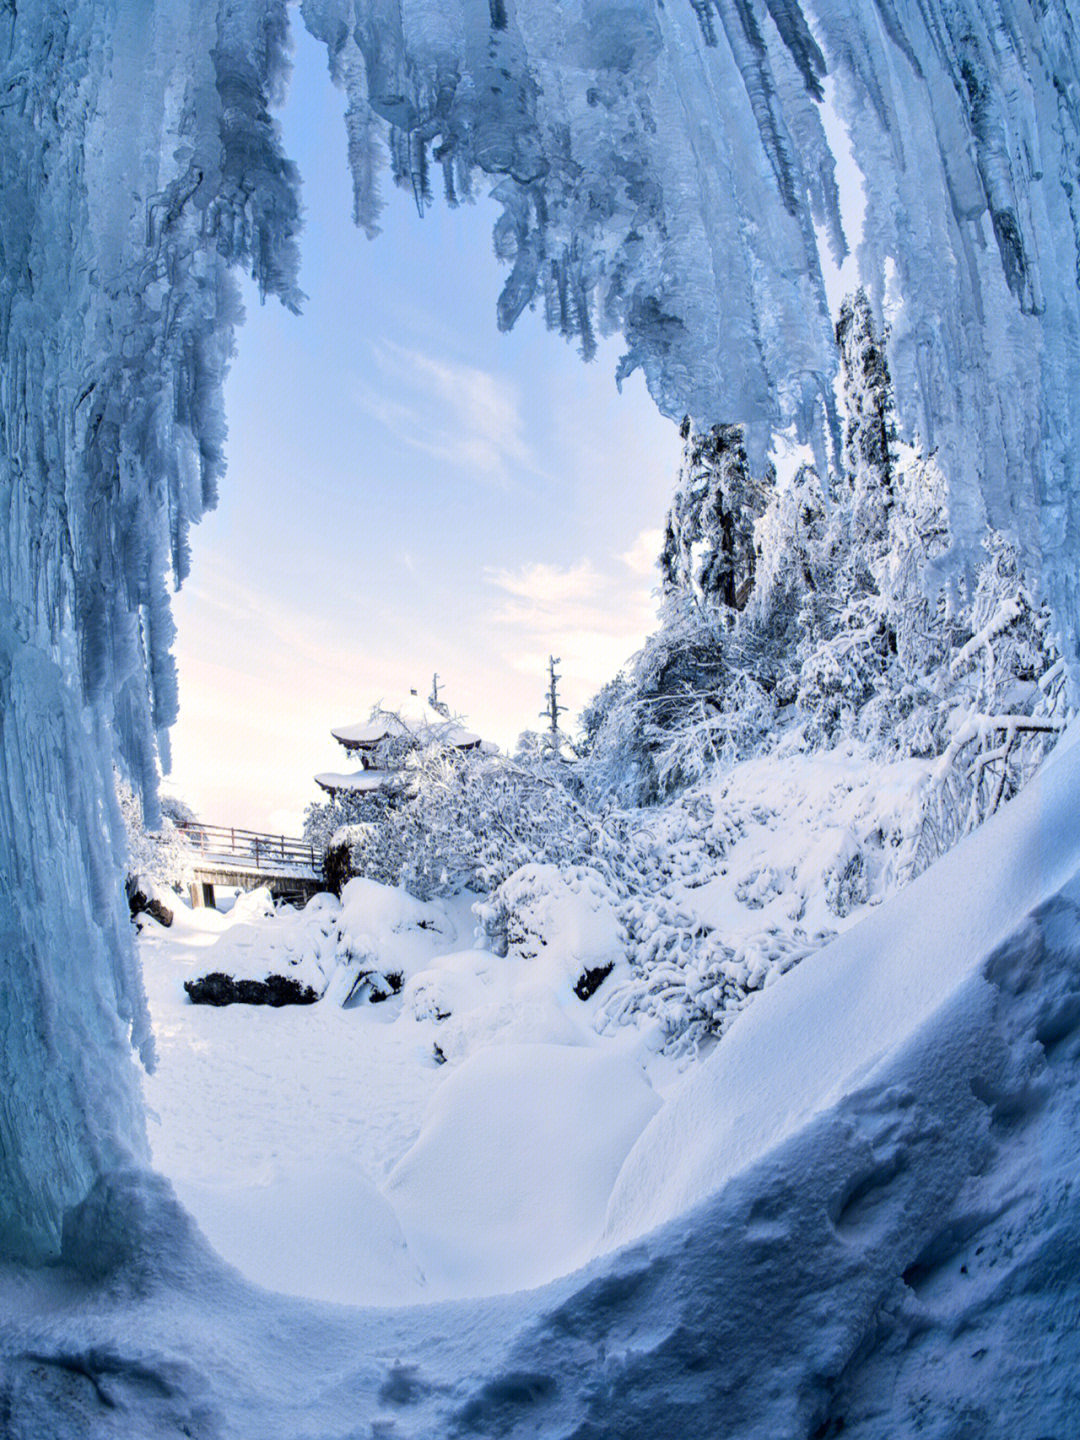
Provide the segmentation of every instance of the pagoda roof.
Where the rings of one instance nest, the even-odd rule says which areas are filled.
[[[342,773],[328,772],[319,774],[314,777],[317,784],[331,794],[342,791],[353,793],[372,793],[388,787],[395,777],[392,772],[371,770],[363,770],[352,773]]]
[[[481,745],[481,737],[447,718],[429,706],[423,704],[417,712],[415,697],[409,708],[400,712],[380,707],[370,720],[332,729],[331,735],[348,749],[372,749],[387,739],[408,736],[423,740],[439,739],[460,749],[469,749]]]

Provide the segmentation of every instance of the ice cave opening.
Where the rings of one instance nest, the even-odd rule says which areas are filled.
[[[190,570],[189,528],[214,501],[224,469],[223,383],[239,313],[234,270],[246,270],[264,295],[298,306],[298,179],[271,116],[287,85],[289,7],[280,0],[166,0],[150,5],[23,0],[0,9],[2,66],[0,477],[5,548],[0,557],[0,1254],[0,1424],[15,1436],[488,1434],[590,1437],[714,1433],[766,1437],[1070,1433],[1080,1402],[1076,1282],[1077,760],[1071,734],[1019,797],[866,919],[764,990],[689,1081],[657,1111],[616,1067],[597,1085],[587,1048],[559,1078],[565,1103],[594,1090],[623,1104],[624,1150],[611,1156],[603,1244],[585,1243],[570,1274],[524,1274],[519,1292],[384,1310],[339,1308],[262,1292],[220,1263],[162,1180],[154,1178],[133,1054],[152,1067],[155,1041],[122,889],[125,840],[112,786],[118,765],[155,817],[158,763],[178,711],[170,591]],[[621,377],[640,372],[664,415],[742,425],[748,466],[762,465],[777,434],[807,448],[822,474],[843,440],[833,384],[839,362],[819,245],[845,256],[835,162],[820,111],[826,81],[867,187],[859,266],[872,316],[887,319],[898,434],[932,454],[947,482],[952,544],[939,556],[942,593],[960,585],[987,523],[1007,533],[1052,615],[1063,668],[1075,677],[1080,226],[1080,36],[1066,0],[796,4],[789,0],[536,0],[304,0],[299,12],[344,92],[356,222],[377,224],[381,155],[406,190],[495,181],[495,251],[507,267],[497,322],[509,330],[530,306],[589,355],[605,335],[622,335]],[[489,1051],[451,1117],[476,1112],[475,1095],[556,1089],[543,1053],[508,1077]],[[398,1179],[416,1195],[455,1158],[456,1122]],[[450,1212],[427,1234],[431,1255],[463,1268]],[[430,936],[433,915],[382,915],[390,931]],[[448,990],[486,983],[475,960],[441,976]],[[771,904],[777,877],[759,865],[745,894]],[[602,913],[587,875],[569,887],[593,918]],[[362,928],[376,900],[353,891]],[[509,997],[530,1018],[534,995]],[[516,900],[536,903],[535,875]]]

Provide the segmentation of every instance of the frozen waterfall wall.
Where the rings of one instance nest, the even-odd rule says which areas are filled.
[[[1080,38],[1064,0],[586,0],[303,0],[302,14],[348,96],[347,140],[358,224],[376,231],[383,169],[427,207],[440,187],[452,203],[490,185],[503,207],[493,238],[509,270],[497,321],[510,327],[529,306],[591,354],[597,333],[619,332],[665,413],[744,423],[759,456],[779,430],[811,443],[823,460],[835,443],[834,351],[819,249],[845,253],[835,168],[821,116],[825,91],[849,130],[867,196],[860,262],[874,301],[892,323],[891,356],[903,424],[942,457],[960,566],[986,518],[1015,532],[1055,607],[1069,654],[1076,656],[1080,316]],[[110,777],[117,762],[154,802],[156,752],[176,711],[168,590],[188,569],[188,527],[213,500],[223,461],[221,386],[239,312],[230,269],[245,266],[266,291],[296,306],[297,185],[267,111],[287,77],[285,0],[4,0],[0,5],[0,501],[5,525],[0,569],[0,1249],[48,1254],[58,1247],[64,1211],[101,1171],[146,1157],[130,1043],[147,1052],[146,1016],[119,892],[121,854]]]
[[[97,0],[65,5],[23,1],[0,7],[0,347],[0,933],[0,1252],[50,1254],[59,1248],[63,1215],[102,1171],[146,1160],[146,1146],[132,1045],[149,1061],[152,1041],[122,891],[122,839],[111,777],[118,764],[142,790],[150,816],[156,811],[156,742],[164,743],[177,708],[168,586],[188,570],[187,528],[215,498],[224,438],[221,388],[239,309],[230,265],[249,265],[264,287],[295,303],[296,182],[278,151],[266,99],[284,78],[285,5]]]

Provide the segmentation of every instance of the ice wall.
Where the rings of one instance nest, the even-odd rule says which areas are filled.
[[[503,207],[494,245],[509,267],[497,317],[507,327],[532,305],[590,355],[597,332],[619,331],[665,412],[746,424],[751,453],[787,427],[824,452],[832,442],[833,346],[818,247],[844,254],[835,171],[820,112],[827,78],[865,178],[864,277],[893,324],[891,362],[903,424],[939,450],[950,481],[960,564],[984,514],[1015,532],[1045,583],[1074,659],[1080,604],[1075,568],[1078,516],[1073,473],[1078,431],[1080,44],[1068,0],[570,0],[304,0],[302,12],[348,94],[348,146],[359,223],[376,229],[381,157],[423,210],[440,184],[452,201],[491,183]],[[0,511],[0,756],[0,1249],[54,1250],[63,1212],[100,1171],[144,1150],[127,1042],[146,1048],[146,1019],[118,893],[119,842],[110,781],[115,760],[138,782],[153,815],[154,751],[176,710],[167,586],[188,569],[187,527],[212,500],[222,467],[221,385],[238,308],[229,270],[239,264],[295,306],[296,181],[266,109],[286,80],[284,0],[9,0],[0,5]]]
[[[295,304],[296,179],[281,155],[265,103],[285,75],[285,3],[127,3],[99,0],[65,6],[23,0],[0,8],[0,515],[0,1252],[53,1253],[65,1208],[81,1198],[99,1173],[146,1154],[131,1043],[149,1059],[151,1040],[122,891],[122,841],[112,784],[114,762],[140,786],[149,814],[156,813],[155,737],[163,746],[177,707],[168,586],[188,570],[188,526],[215,497],[225,432],[220,391],[239,309],[229,267],[246,264],[266,289]]]

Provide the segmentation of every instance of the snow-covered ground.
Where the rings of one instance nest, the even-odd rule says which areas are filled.
[[[705,960],[675,951],[632,973],[621,915],[635,914],[639,955],[649,936],[648,898],[622,906],[594,870],[524,866],[474,915],[471,895],[426,903],[366,879],[349,882],[341,902],[325,894],[300,911],[274,907],[264,891],[240,896],[225,914],[177,905],[170,930],[144,917],[140,946],[160,1059],[146,1083],[154,1161],[220,1254],[258,1284],[310,1299],[387,1304],[494,1294],[540,1284],[586,1263],[601,1242],[623,1241],[720,1184],[730,1159],[700,1159],[702,1137],[747,1136],[746,1094],[767,1091],[782,1072],[787,1124],[802,1123],[801,1093],[816,1092],[823,1070],[808,1052],[832,1009],[847,1016],[845,1037],[829,1053],[842,1079],[903,1038],[928,983],[909,993],[905,975],[919,973],[917,942],[898,930],[895,906],[885,924],[894,963],[871,966],[863,952],[824,990],[820,962],[783,991],[800,1011],[782,1045],[759,1042],[750,1016],[719,1044],[726,1062],[706,1067],[672,1042],[700,991],[722,983],[743,986],[732,1005],[760,1006],[760,993],[840,931],[875,932],[862,920],[894,891],[913,850],[913,798],[929,772],[926,760],[875,765],[861,745],[808,754],[796,735],[772,753],[744,761],[686,799],[695,821],[684,831],[682,807],[658,812],[656,843],[667,872],[661,916],[682,913],[682,930],[706,934]],[[238,978],[292,977],[322,997],[317,1004],[282,1007],[192,1005],[183,981],[217,971]],[[583,974],[611,972],[584,1002],[573,989]],[[740,1055],[752,1078],[723,1081]],[[954,973],[946,966],[933,980],[946,993]],[[966,952],[957,935],[952,959],[964,965]]]
[[[776,753],[743,762],[687,803],[708,818],[679,843],[680,810],[657,838],[669,874],[664,903],[718,942],[712,968],[679,953],[632,974],[616,899],[594,870],[526,865],[474,916],[472,895],[425,903],[372,881],[353,880],[342,897],[319,896],[302,911],[272,905],[264,891],[240,896],[225,914],[177,903],[171,929],[144,917],[140,947],[160,1061],[145,1083],[154,1159],[215,1248],[254,1282],[312,1299],[387,1304],[521,1289],[569,1272],[595,1251],[623,1159],[679,1080],[689,1058],[658,1053],[685,1021],[694,988],[728,981],[761,989],[893,890],[925,761],[874,766],[861,746],[808,755],[795,738]],[[317,1004],[281,1007],[192,1005],[183,981],[213,972],[254,979],[286,974],[323,997]],[[573,989],[584,973],[612,971],[585,1001]]]
[[[219,1253],[257,1283],[315,1299],[385,1303],[494,1292],[542,1282],[587,1260],[599,1238],[611,1188],[628,1149],[661,1103],[650,1082],[671,1084],[676,1071],[651,1049],[652,1028],[599,1036],[592,1021],[601,995],[583,1003],[571,988],[581,971],[582,939],[613,961],[615,931],[579,902],[576,928],[538,960],[474,950],[471,898],[426,904],[372,882],[353,881],[342,904],[320,896],[303,911],[273,908],[261,892],[241,897],[226,914],[177,905],[171,929],[145,918],[140,946],[158,1047],[158,1067],[145,1083],[154,1160]],[[281,1007],[192,1005],[182,982],[214,971],[257,978],[285,973],[327,995],[317,1004]],[[402,977],[402,993],[375,1004],[357,975],[369,967]]]
[[[764,991],[632,1137],[614,1182],[594,1260],[537,1290],[394,1309],[344,1308],[260,1292],[213,1257],[161,1182],[136,1173],[106,1178],[68,1221],[64,1267],[0,1270],[0,1361],[12,1440],[171,1434],[250,1440],[377,1436],[730,1437],[978,1440],[1065,1440],[1080,1417],[1080,1274],[1078,1270],[1080,1149],[1080,747],[1069,736],[1024,793],[912,885]],[[460,1278],[478,1260],[450,1234],[461,1216],[429,1204],[423,1232],[414,1218],[425,1186],[473,1205],[496,1180],[474,1134],[457,1139],[453,1116],[525,1112],[527,1087],[549,1085],[552,1073],[529,1044],[480,1047],[457,1065],[415,1071],[429,1096],[382,1100],[375,1113],[413,1116],[382,1154],[390,1201],[430,1255],[447,1243]],[[173,1064],[193,1075],[206,1034],[261,1035],[262,1066],[292,1074],[287,1043],[265,1041],[269,1026],[294,1041],[307,1023],[325,1037],[353,1020],[364,1039],[434,1023],[353,1011],[181,1012],[174,993],[173,1017],[193,1038],[163,1036],[162,1092]],[[208,935],[187,922],[187,939],[146,940],[153,987],[174,985],[180,945],[206,957]],[[636,1064],[597,1043],[565,1046],[584,1089],[596,1066]],[[255,1175],[255,1147],[233,1116],[217,1133],[247,1155],[234,1174]],[[263,1125],[273,1126],[266,1086],[249,1072],[244,1085]],[[351,1241],[387,1240],[361,1206]],[[501,1215],[519,1241],[527,1229],[505,1204]],[[299,1215],[307,1231],[321,1224],[316,1203]],[[166,1114],[159,1151],[178,1118]],[[561,1159],[544,1138],[544,1164]],[[228,936],[229,916],[207,920]],[[341,1146],[359,1144],[341,1122]]]
[[[256,1290],[213,1257],[161,1182],[133,1173],[104,1179],[65,1227],[65,1265],[50,1270],[0,1269],[0,1354],[12,1440],[60,1436],[311,1437],[493,1435],[568,1437],[726,1436],[802,1440],[811,1435],[900,1440],[1035,1440],[1073,1436],[1080,1411],[1080,1273],[1078,1269],[1080,1141],[1080,747],[1070,735],[1023,794],[907,889],[764,991],[703,1063],[690,1068],[634,1140],[614,1182],[594,1260],[535,1291],[388,1309],[330,1307]],[[392,1201],[431,1185],[462,1198],[486,1186],[468,1143],[455,1151],[448,1116],[526,1103],[513,1078],[530,1073],[524,1044],[510,1071],[510,1048],[481,1047],[457,1066],[424,1072],[433,1109],[388,1186]],[[181,1023],[207,1027],[317,1024],[333,1033],[315,1005],[306,1012],[189,1014]],[[569,1046],[583,1082],[607,1052],[593,1044]],[[382,1020],[361,1010],[356,1035],[390,1035],[407,1017]],[[191,955],[209,947],[188,928]],[[166,940],[149,966],[164,968]],[[360,1213],[356,1239],[371,1236]]]

